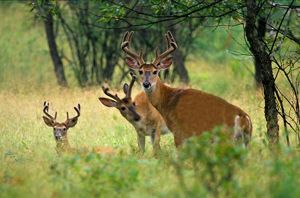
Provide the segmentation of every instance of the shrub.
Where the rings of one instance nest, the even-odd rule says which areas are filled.
[[[53,181],[59,186],[59,192],[62,193],[71,194],[69,193],[80,195],[86,195],[110,197],[118,197],[134,189],[135,185],[139,181],[138,177],[139,177],[138,161],[133,158],[129,159],[126,159],[122,157],[102,156],[95,153],[90,153],[86,155],[76,155],[67,157],[60,163],[56,163],[51,166],[51,172],[53,177]]]
[[[235,145],[228,132],[222,128],[216,128],[211,132],[207,132],[198,137],[194,137],[188,140],[180,151],[177,158],[173,160],[173,165],[175,168],[179,181],[184,192],[188,195],[199,195],[199,189],[203,189],[207,193],[215,197],[218,197],[222,195],[226,196],[232,195],[237,192],[238,184],[235,179],[235,171],[238,166],[242,166],[246,153],[246,149],[239,145]],[[194,178],[190,181],[187,181],[187,178]],[[185,173],[188,171],[192,173],[189,174]]]

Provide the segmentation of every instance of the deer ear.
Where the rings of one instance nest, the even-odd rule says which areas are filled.
[[[126,82],[123,87],[123,91],[126,95],[127,94],[129,89],[129,86]]]
[[[118,104],[114,101],[106,98],[100,97],[99,99],[102,104],[108,107],[116,107],[117,105]]]
[[[138,69],[139,67],[139,66],[138,62],[134,59],[130,57],[126,57],[125,60],[126,64],[132,69]]]
[[[48,117],[43,116],[43,119],[46,125],[50,127],[53,127],[54,125],[54,121],[53,120],[48,118]]]
[[[76,118],[74,118],[70,119],[65,122],[66,127],[69,128],[73,127],[77,124],[78,118],[77,116]]]
[[[172,62],[172,57],[168,57],[162,60],[161,61],[159,65],[158,64],[159,69],[167,69],[171,66]]]

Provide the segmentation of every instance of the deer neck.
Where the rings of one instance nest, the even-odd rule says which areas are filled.
[[[158,79],[154,88],[151,92],[146,92],[146,94],[151,104],[163,115],[166,111],[165,107],[169,106],[168,105],[169,98],[172,96],[172,88],[165,85],[158,77]]]
[[[57,140],[56,143],[56,148],[58,152],[62,152],[69,151],[71,148],[70,143],[69,145],[68,139],[69,138],[65,137],[61,140]]]

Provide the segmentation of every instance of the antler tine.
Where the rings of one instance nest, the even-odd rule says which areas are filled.
[[[123,37],[122,43],[121,46],[122,48],[122,44],[126,41],[127,41],[127,38],[129,33],[130,32],[126,31]]]
[[[80,115],[80,104],[78,104],[76,108],[75,106],[74,108],[77,113],[77,116],[74,117],[79,117]]]
[[[170,40],[168,38],[168,34],[165,34],[165,36],[167,44],[167,48],[170,48],[171,47],[170,42]]]
[[[69,114],[70,113],[66,112],[67,116],[67,120],[71,120],[79,117],[80,115],[80,104],[78,104],[76,108],[75,106],[74,108],[77,113],[77,115],[70,119],[69,116]]]
[[[158,58],[159,54],[159,48],[157,46],[155,51],[156,55],[156,58]]]
[[[171,53],[177,49],[178,47],[174,38],[171,32],[169,30],[165,35],[167,42],[167,50],[161,54],[156,53],[156,58],[153,62],[154,65],[157,65],[162,59],[166,57]]]
[[[128,48],[129,48],[131,43],[133,32],[132,30],[128,35],[128,40],[127,38],[128,42]]]
[[[132,78],[132,79],[129,86],[128,91],[126,94],[126,97],[129,98],[131,97],[131,94],[132,88],[136,79],[136,76],[132,73],[134,72],[130,72],[130,74]]]
[[[57,112],[55,112],[55,116],[54,117],[52,116],[48,113],[49,107],[49,103],[45,101],[44,102],[44,106],[43,111],[46,116],[49,116],[47,117],[53,120],[56,120],[57,114]]]
[[[142,54],[143,56],[142,51],[139,56],[137,53],[130,49],[130,45],[133,33],[133,31],[129,32],[127,31],[125,34],[122,42],[121,45],[122,50],[137,61],[140,65],[144,64],[146,62],[143,59]]]
[[[140,52],[139,57],[141,60],[141,64],[145,63],[144,58],[143,60],[144,52],[143,54],[143,49],[141,49]]]
[[[119,98],[117,94],[113,95],[114,94],[109,93],[109,88],[104,88],[106,87],[102,86],[102,89],[105,94],[115,100],[119,102],[120,101],[122,100]]]

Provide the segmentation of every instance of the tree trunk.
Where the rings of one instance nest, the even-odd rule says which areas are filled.
[[[174,53],[173,58],[174,62],[173,60],[174,68],[173,73],[174,79],[176,74],[179,76],[180,81],[187,84],[188,82],[189,84],[189,77],[188,72],[185,66],[185,57],[180,49],[177,49]],[[176,40],[176,34],[178,30],[175,26],[171,26],[170,29],[170,30],[173,34]],[[173,81],[173,76],[172,79]]]
[[[264,91],[265,105],[265,118],[267,122],[267,133],[270,143],[278,143],[279,139],[279,130],[277,114],[276,106],[275,89],[275,80],[272,71],[272,64],[271,59],[268,53],[265,45],[258,35],[256,24],[257,5],[255,0],[245,0],[247,9],[246,17],[245,15],[246,23],[245,30],[247,39],[250,45],[250,50],[254,57],[255,61],[257,65],[261,70],[262,83]]]
[[[257,88],[261,88],[263,87],[262,82],[262,73],[260,65],[263,64],[259,62],[259,60],[254,59],[255,69],[255,78],[256,86]],[[265,36],[266,30],[266,18],[264,17],[260,17],[258,21],[258,25],[257,32],[259,39],[261,39],[262,42]]]
[[[112,80],[112,77],[119,58],[118,55],[115,50],[116,49],[118,48],[118,44],[119,43],[115,42],[115,39],[119,34],[118,30],[113,30],[111,31],[107,31],[105,34],[106,42],[105,40],[105,45],[103,45],[103,51],[106,63],[105,68],[104,68],[102,73],[103,75],[103,79],[108,80]]]
[[[108,61],[108,64],[107,62],[106,67],[103,72],[103,79],[110,81],[112,80],[113,72],[114,72],[115,64],[112,64],[112,61]]]
[[[54,69],[58,84],[61,86],[67,86],[67,81],[65,75],[63,64],[60,56],[59,55],[55,39],[54,31],[53,26],[53,18],[51,14],[51,13],[48,12],[46,15],[44,22],[45,29],[47,38],[47,40],[53,64],[54,64]]]
[[[255,73],[254,77],[255,79],[255,83],[257,88],[261,88],[263,87],[262,82],[262,75],[261,66],[259,66],[263,63],[261,63],[255,59],[254,58]]]
[[[173,60],[174,58],[174,73],[175,71],[178,75],[181,82],[188,84],[189,82],[189,78],[187,70],[185,66],[185,59],[180,49],[177,49],[174,53]]]
[[[108,80],[112,80],[113,73],[116,65],[118,61],[117,58],[118,57],[113,56],[112,53],[106,53],[106,66],[103,71],[103,79]]]

